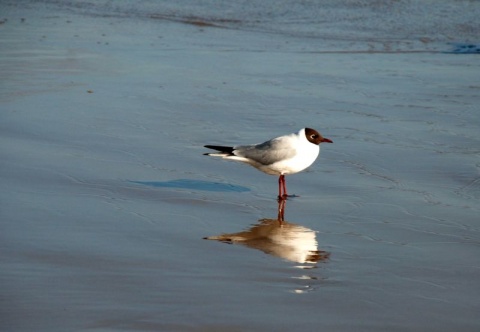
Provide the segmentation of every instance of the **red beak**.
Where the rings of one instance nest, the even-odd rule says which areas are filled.
[[[323,138],[322,143],[333,143],[333,141],[327,138]]]

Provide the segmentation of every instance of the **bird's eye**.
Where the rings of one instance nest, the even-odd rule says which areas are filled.
[[[314,134],[310,136],[312,137],[310,138],[314,139],[318,138],[318,135]]]

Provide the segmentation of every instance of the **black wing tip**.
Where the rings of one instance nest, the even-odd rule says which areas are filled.
[[[234,147],[225,146],[207,145],[206,145],[203,147],[215,150],[226,153],[234,155],[233,154]],[[209,153],[205,153],[205,155],[209,155]]]

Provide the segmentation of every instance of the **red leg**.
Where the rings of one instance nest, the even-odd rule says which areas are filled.
[[[283,189],[283,193],[284,197],[287,197],[288,195],[286,187],[286,182],[285,177],[286,176],[282,175]]]
[[[283,198],[283,185],[282,181],[283,175],[280,175],[278,182],[279,186],[279,191],[278,198],[281,199]]]
[[[283,199],[287,197],[288,196],[286,188],[286,184],[285,177],[282,173],[282,176],[281,174],[278,181],[279,183],[279,194],[278,198],[281,199]]]

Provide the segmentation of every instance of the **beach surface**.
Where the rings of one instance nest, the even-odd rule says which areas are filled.
[[[0,331],[480,331],[480,290],[480,59],[477,53],[480,7],[478,1],[386,1],[390,6],[373,1],[326,1],[323,6],[293,1],[259,1],[220,5],[217,1],[181,1],[168,4],[151,1],[4,1],[0,6],[0,248]],[[241,164],[205,157],[205,144],[228,145],[258,143],[306,127],[315,128],[335,143],[322,145],[320,157],[307,171],[287,177],[288,192],[296,195],[281,206],[276,202],[278,179]],[[279,207],[284,211],[285,222],[278,223]]]

